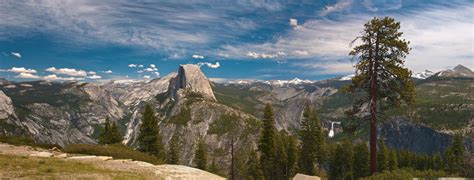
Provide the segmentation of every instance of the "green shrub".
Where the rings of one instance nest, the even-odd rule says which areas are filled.
[[[42,148],[46,149],[50,149],[54,147],[61,149],[61,146],[52,144],[50,144],[36,143],[33,139],[29,137],[19,136],[0,136],[0,142],[5,143],[12,145],[21,146],[28,146]]]
[[[64,148],[64,152],[68,153],[81,154],[95,155],[102,156],[110,156],[116,159],[130,159],[135,160],[142,161],[158,165],[159,164],[164,164],[161,160],[154,156],[141,152],[135,150],[127,146],[121,144],[103,145],[81,144],[72,144],[68,145]]]
[[[208,131],[208,134],[216,134],[220,136],[237,128],[238,126],[239,118],[237,115],[233,114],[223,114],[220,118],[215,120],[214,122],[210,124]]]
[[[373,175],[363,179],[371,180],[384,179],[411,179],[415,178],[430,179],[435,179],[441,177],[451,177],[453,176],[448,173],[443,171],[429,170],[419,171],[421,170],[414,170],[410,168],[403,168],[405,169],[400,169],[392,171],[385,171],[381,173],[377,173]]]
[[[186,108],[187,107],[182,107],[180,110],[180,112],[174,116],[170,118],[169,122],[178,125],[186,125],[191,119],[191,114],[190,109]]]

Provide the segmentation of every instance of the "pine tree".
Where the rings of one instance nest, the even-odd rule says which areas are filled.
[[[99,144],[114,144],[121,143],[122,139],[122,135],[120,133],[116,124],[117,123],[111,123],[108,117],[107,116],[103,131],[100,135],[99,138]]]
[[[111,126],[109,118],[107,117],[105,122],[103,131],[102,132],[99,137],[99,144],[110,144],[109,141],[110,143],[110,138],[109,134],[110,130],[110,126]]]
[[[171,164],[179,164],[180,150],[180,140],[178,135],[176,133],[171,139],[170,141],[169,150],[167,158],[168,158],[168,163]]]
[[[433,157],[433,162],[432,169],[437,170],[442,170],[443,164],[442,158],[440,154],[438,153],[436,153]]]
[[[295,138],[293,136],[289,136],[286,147],[287,157],[287,162],[286,173],[288,176],[288,180],[296,174],[296,168],[297,162],[296,164],[298,154],[298,150]]]
[[[343,90],[353,94],[356,98],[353,113],[357,113],[364,109],[368,104],[370,117],[370,172],[375,174],[377,165],[377,117],[378,109],[390,107],[394,105],[397,106],[404,102],[411,103],[414,99],[414,94],[415,90],[413,81],[411,79],[411,73],[408,69],[404,68],[404,59],[409,52],[410,48],[408,47],[409,43],[404,39],[400,39],[403,33],[399,31],[400,27],[400,23],[389,17],[383,18],[374,18],[364,25],[364,30],[361,36],[356,38],[354,41],[358,39],[362,40],[362,44],[355,47],[349,54],[359,59],[356,65],[356,74],[352,79],[352,84]]]
[[[205,143],[203,139],[202,139],[198,141],[197,148],[196,147],[194,162],[195,160],[196,166],[197,168],[203,170],[207,170],[207,148]]]
[[[354,148],[354,162],[353,164],[354,176],[356,179],[368,176],[370,175],[369,168],[369,151],[367,145],[364,143],[358,143]]]
[[[301,143],[299,159],[299,168],[302,173],[310,175],[315,175],[315,163],[318,162],[321,164],[324,162],[325,152],[325,144],[323,131],[321,127],[319,119],[315,112],[316,111],[311,110],[309,106],[306,106],[303,113],[303,118],[301,124],[301,128],[299,136]]]
[[[450,147],[447,149],[446,153],[447,171],[453,173],[461,173],[464,169],[464,154],[463,139],[462,135],[458,134],[454,136],[453,141]]]
[[[377,153],[378,171],[378,172],[382,172],[386,170],[389,170],[389,154],[386,146],[383,139],[380,139],[379,142],[379,149]]]
[[[263,120],[263,128],[262,132],[261,137],[258,144],[258,150],[260,153],[260,166],[264,175],[265,179],[275,179],[275,165],[276,143],[275,145],[276,131],[273,110],[270,104],[266,104],[264,111]]]
[[[209,172],[216,174],[220,174],[220,170],[215,161],[215,159],[213,159],[209,168]]]
[[[349,142],[345,142],[342,144],[338,144],[335,150],[332,154],[331,160],[329,166],[329,179],[353,179],[353,166],[352,168],[354,156],[351,143]]]
[[[391,171],[398,169],[398,158],[396,153],[397,152],[393,150],[389,150],[388,163],[388,169]]]
[[[263,178],[263,174],[259,165],[258,156],[257,157],[257,153],[253,148],[251,149],[250,150],[249,155],[246,162],[246,167],[243,174],[243,179],[256,180],[262,180]]]
[[[121,133],[120,133],[117,125],[115,122],[111,124],[110,131],[110,144],[116,144],[121,143],[123,139]]]
[[[165,159],[165,155],[164,148],[162,142],[162,137],[159,131],[158,121],[154,114],[154,111],[151,106],[152,105],[146,104],[145,107],[138,137],[138,142],[139,150],[150,154],[155,156],[163,160]]]

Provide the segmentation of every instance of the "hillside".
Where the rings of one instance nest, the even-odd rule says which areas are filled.
[[[32,136],[37,142],[62,145],[82,143],[95,144],[101,131],[101,127],[107,117],[118,124],[120,130],[124,135],[123,143],[135,148],[144,105],[151,104],[160,120],[160,129],[166,149],[173,136],[180,137],[181,154],[180,161],[183,165],[194,166],[194,153],[197,141],[202,138],[208,146],[209,156],[219,165],[221,173],[227,172],[230,160],[230,136],[236,137],[235,142],[236,151],[245,158],[250,150],[254,148],[260,134],[262,110],[266,103],[272,104],[275,110],[276,128],[295,135],[299,130],[303,108],[307,104],[317,107],[323,128],[328,132],[332,121],[338,121],[343,123],[335,126],[336,136],[329,141],[352,139],[364,140],[367,136],[366,126],[346,117],[343,113],[351,107],[351,98],[337,90],[351,82],[347,79],[341,78],[313,81],[295,79],[287,81],[280,80],[270,81],[239,81],[224,83],[211,82],[197,65],[181,65],[177,71],[163,77],[147,81],[112,81],[104,84],[73,82],[52,82],[44,81],[20,82],[0,81],[0,135],[19,136]],[[438,72],[423,79],[416,79],[417,99],[413,105],[403,106],[386,111],[380,126],[382,134],[390,147],[410,149],[420,153],[432,153],[434,149],[442,152],[451,142],[453,133],[462,132],[465,136],[465,148],[472,154],[474,147],[473,139],[474,103],[474,79],[464,77],[440,77]],[[429,142],[427,146],[418,146],[403,140],[412,137],[421,142]],[[459,69],[466,74],[466,70],[461,67],[450,71],[456,74]],[[441,141],[431,138],[440,136],[446,140]],[[399,132],[404,132],[406,136],[394,136]]]

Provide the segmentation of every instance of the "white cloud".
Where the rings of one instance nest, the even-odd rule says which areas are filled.
[[[286,53],[282,51],[279,51],[275,53],[259,53],[251,51],[250,51],[245,54],[249,57],[251,57],[255,59],[259,58],[263,59],[272,58],[276,58],[281,57],[286,55]]]
[[[111,70],[106,70],[108,71],[103,71],[103,73],[110,74],[114,72]]]
[[[32,74],[37,73],[37,71],[33,69],[27,69],[23,67],[13,67],[10,69],[0,70],[1,71],[6,72],[21,73],[28,73]]]
[[[98,75],[91,75],[93,76],[89,76],[86,78],[93,79],[101,79],[102,77]]]
[[[334,12],[343,10],[351,6],[352,2],[352,0],[339,0],[336,4],[332,5],[325,6],[324,10],[320,12],[319,16],[326,16],[326,15]]]
[[[143,78],[148,79],[151,77],[148,75],[144,75]]]
[[[154,64],[150,64],[150,67],[155,68],[157,66]]]
[[[202,66],[205,65],[210,68],[214,68],[212,69],[218,68],[220,67],[220,63],[218,62],[217,62],[214,64],[207,62],[201,62],[197,63],[198,66]]]
[[[89,71],[89,72],[86,73],[90,75],[95,75],[97,73],[93,71]]]
[[[290,18],[289,20],[290,26],[291,26],[295,29],[299,29],[300,27],[298,24],[298,20],[296,19]]]
[[[55,74],[50,74],[52,75],[49,75],[41,77],[41,79],[47,80],[50,81],[75,81],[84,80],[84,78],[68,77],[59,77]]]
[[[57,74],[62,74],[70,76],[79,76],[83,77],[88,75],[87,74],[84,70],[78,70],[70,68],[62,68],[58,69],[54,67],[49,67],[51,68],[47,68],[46,71],[51,72]]]
[[[137,67],[137,64],[129,64],[128,67],[133,68]]]
[[[14,77],[20,78],[31,79],[39,79],[40,77],[40,76],[33,74],[25,72],[23,72],[18,75]]]
[[[18,58],[21,58],[22,56],[20,53],[16,52],[11,52],[12,55]]]
[[[139,68],[143,68],[144,66],[145,65],[140,65],[142,64],[136,66]]]
[[[156,77],[160,77],[160,73],[158,72],[153,72],[153,73]]]
[[[197,55],[196,54],[192,55],[192,58],[197,59],[204,59],[205,57],[201,55]]]

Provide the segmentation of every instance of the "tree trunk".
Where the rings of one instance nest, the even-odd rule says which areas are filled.
[[[371,117],[370,122],[370,173],[372,174],[376,172],[377,168],[377,127],[376,128],[377,122],[377,86],[377,66],[378,44],[378,32],[376,35],[375,49],[373,53],[372,49],[371,47],[369,54],[369,59],[371,59],[370,68],[370,108],[370,113]]]
[[[231,140],[231,180],[235,180],[235,169],[234,154],[234,136],[232,133],[231,137],[232,135]]]

